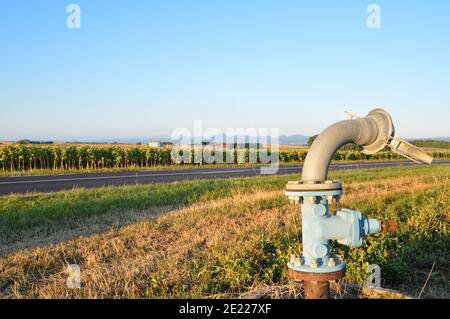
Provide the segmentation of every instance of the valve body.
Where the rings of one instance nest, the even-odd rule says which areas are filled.
[[[287,187],[286,194],[292,201],[301,205],[302,216],[303,242],[303,255],[300,261],[293,260],[289,263],[289,267],[294,270],[298,271],[318,273],[340,271],[345,269],[345,265],[337,258],[330,254],[330,240],[337,240],[339,243],[353,247],[357,247],[361,245],[364,237],[368,235],[380,232],[382,222],[376,219],[369,219],[362,216],[361,212],[355,210],[345,209],[340,210],[335,213],[330,213],[329,208],[330,204],[338,201],[343,192],[341,183],[336,181],[329,181],[322,183],[290,182]]]
[[[327,298],[329,291],[329,281],[341,279],[345,274],[346,266],[342,258],[331,253],[330,248],[330,241],[335,240],[344,245],[355,247],[361,246],[363,240],[367,235],[378,233],[386,229],[387,224],[393,230],[393,222],[388,222],[381,220],[363,217],[361,212],[356,210],[342,209],[335,212],[330,212],[330,205],[338,200],[343,193],[341,183],[337,181],[313,182],[295,181],[297,182],[289,182],[286,188],[286,194],[291,201],[301,206],[302,218],[302,237],[303,247],[301,256],[292,256],[288,266],[291,277],[297,281],[304,281],[304,290],[307,298]]]

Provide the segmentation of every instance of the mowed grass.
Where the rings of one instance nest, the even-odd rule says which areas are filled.
[[[111,187],[94,190],[76,190],[52,194],[38,194],[0,197],[1,256],[0,261],[0,296],[4,298],[34,298],[38,297],[69,298],[164,298],[233,296],[261,286],[287,284],[286,264],[291,254],[297,252],[301,233],[301,218],[298,207],[289,204],[283,193],[287,181],[297,179],[299,175],[186,182],[162,185]],[[341,202],[342,206],[360,210],[370,216],[390,218],[396,220],[400,226],[398,232],[383,236],[377,235],[366,240],[363,247],[352,249],[338,245],[334,247],[348,262],[347,282],[363,283],[367,277],[366,269],[369,264],[376,263],[382,267],[383,286],[415,295],[422,289],[433,263],[437,263],[423,292],[425,297],[448,298],[449,260],[450,241],[448,231],[450,215],[450,166],[421,166],[415,167],[332,172],[329,177],[344,181],[346,193]],[[77,291],[66,288],[67,264],[79,264],[82,271],[82,288]]]

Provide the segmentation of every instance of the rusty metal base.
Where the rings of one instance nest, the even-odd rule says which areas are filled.
[[[298,272],[293,270],[289,268],[289,277],[295,281],[303,281],[303,285],[304,289],[305,299],[329,299],[330,287],[330,281],[336,281],[344,277],[345,273],[345,269],[341,271],[328,273],[314,273]]]
[[[340,279],[344,277],[345,275],[345,269],[340,271],[327,273],[317,273],[301,272],[295,271],[289,268],[289,277],[295,281],[335,281]]]
[[[322,282],[314,281],[304,281],[304,286],[303,284],[305,299],[329,299],[330,297],[330,282],[328,281],[320,281]]]

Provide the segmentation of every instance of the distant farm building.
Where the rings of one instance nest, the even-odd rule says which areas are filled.
[[[151,142],[148,143],[149,147],[153,148],[168,147],[172,146],[173,144],[174,143],[169,142],[149,141]]]
[[[155,147],[153,148],[161,147],[161,143],[157,141],[151,141],[148,143],[149,147]]]

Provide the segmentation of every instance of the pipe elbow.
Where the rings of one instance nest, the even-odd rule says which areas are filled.
[[[324,182],[327,178],[328,168],[334,155],[339,148],[348,143],[354,143],[363,147],[366,153],[371,154],[376,152],[384,148],[386,137],[393,135],[394,131],[391,118],[388,113],[380,109],[374,109],[368,116],[354,120],[347,120],[339,122],[329,127],[319,135],[312,145],[309,151],[304,164],[302,176],[302,181]]]

